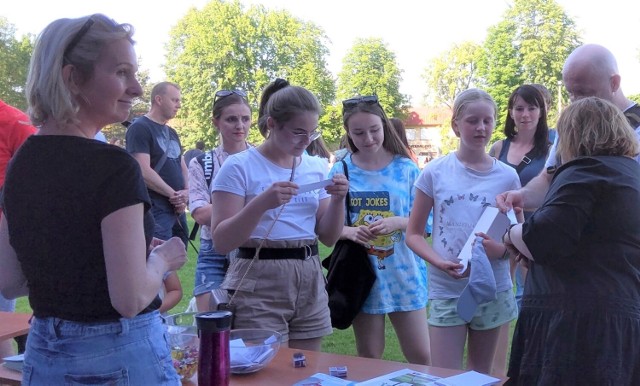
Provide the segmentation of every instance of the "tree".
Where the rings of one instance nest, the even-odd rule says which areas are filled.
[[[483,46],[484,50],[478,65],[479,75],[486,84],[486,89],[496,101],[498,106],[498,129],[503,124],[509,96],[515,88],[526,83],[540,83],[553,91],[561,77],[562,67],[566,58],[581,42],[574,22],[554,0],[514,0],[514,5],[505,12],[503,20],[490,28]],[[500,130],[495,130],[493,138],[497,139],[503,136]],[[555,113],[555,107],[551,110]]]
[[[9,22],[6,18],[0,16],[0,59],[0,96],[1,100],[24,111],[28,108],[24,92],[30,59],[33,48],[33,35],[24,35],[20,38],[16,38],[16,33],[15,26]]]
[[[454,132],[451,125],[451,123],[448,119],[447,121],[443,123],[439,130],[439,135],[440,141],[438,149],[440,155],[446,155],[458,149],[459,145],[459,138]]]
[[[171,31],[165,71],[169,80],[181,85],[183,99],[177,129],[186,147],[200,139],[210,146],[216,146],[218,139],[211,122],[211,109],[216,89],[241,89],[246,92],[253,111],[253,121],[257,122],[257,109],[261,90],[276,77],[286,78],[292,84],[303,86],[316,94],[322,105],[326,105],[334,100],[335,92],[333,81],[326,67],[327,37],[321,29],[313,24],[297,19],[286,11],[269,11],[262,6],[252,6],[246,11],[238,1],[212,0],[200,10],[192,7]],[[252,130],[248,139],[255,143],[261,142],[262,138],[257,130]],[[324,115],[320,121],[321,129],[326,120]]]
[[[396,117],[403,118],[407,115],[409,100],[408,96],[400,93],[399,86],[402,79],[402,72],[398,66],[395,55],[380,38],[369,38],[367,39],[357,39],[352,47],[343,60],[343,66],[338,76],[338,99],[342,100],[361,95],[377,95],[388,117]]]
[[[438,104],[442,103],[451,108],[452,108],[455,97],[460,92],[472,87],[478,87],[481,82],[477,74],[477,68],[478,62],[482,49],[478,44],[471,42],[465,42],[461,44],[454,44],[450,50],[444,52],[438,57],[432,60],[429,65],[425,70],[423,77],[427,84],[428,94],[434,102]]]

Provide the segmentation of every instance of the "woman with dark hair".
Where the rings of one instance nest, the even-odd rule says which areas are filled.
[[[200,233],[200,248],[195,273],[195,282],[193,294],[196,298],[197,308],[200,312],[210,310],[211,302],[211,291],[220,287],[225,275],[228,263],[227,256],[216,251],[211,239],[211,214],[214,209],[211,200],[211,186],[213,180],[221,168],[224,161],[231,155],[245,150],[252,146],[246,142],[251,124],[251,111],[245,91],[235,89],[233,90],[220,90],[215,93],[212,111],[212,123],[220,135],[221,143],[217,148],[206,152],[194,158],[189,164],[189,209],[194,220],[202,227]]]
[[[543,169],[549,147],[546,105],[542,95],[538,89],[531,85],[524,85],[517,88],[511,95],[508,102],[508,114],[505,122],[504,131],[506,138],[493,144],[489,152],[490,155],[515,168],[520,178],[523,187]]]
[[[216,209],[212,213],[212,239],[217,251],[224,254],[239,247],[237,258],[232,260],[221,288],[233,291],[230,303],[235,309],[234,328],[264,328],[280,332],[289,347],[320,351],[322,337],[332,332],[325,281],[318,253],[318,240],[329,247],[336,242],[341,233],[348,182],[344,175],[335,175],[327,188],[297,192],[300,186],[328,179],[326,161],[305,153],[308,144],[319,137],[318,120],[321,108],[317,98],[305,88],[291,85],[283,79],[278,79],[265,87],[261,98],[258,124],[261,134],[267,139],[259,146],[233,155],[226,160],[214,181],[212,199]]]
[[[505,122],[504,131],[506,139],[498,141],[492,145],[489,154],[508,165],[516,169],[522,186],[526,185],[531,179],[539,174],[544,167],[550,145],[548,138],[549,132],[547,124],[547,104],[541,91],[534,85],[522,85],[513,91],[508,102],[508,114]],[[508,324],[502,328],[494,365],[494,372],[499,375],[503,375],[505,371],[508,343],[510,328]],[[516,293],[516,303],[520,306],[526,274],[526,269],[518,265],[512,259],[511,276],[515,279]],[[528,211],[524,213],[526,219],[532,212]]]
[[[155,223],[150,213],[151,202],[138,164],[124,149],[94,140],[96,133],[107,124],[125,121],[135,99],[143,94],[136,77],[138,67],[132,39],[133,29],[129,24],[118,24],[100,13],[75,19],[59,19],[48,25],[37,38],[29,69],[26,90],[30,119],[40,130],[23,144],[9,168],[4,189],[4,215],[0,224],[0,289],[5,296],[15,297],[27,295],[34,314],[26,346],[22,385],[100,384],[177,385],[181,382],[173,366],[159,309],[161,302],[158,296],[165,272],[178,270],[186,260],[185,246],[179,238],[171,238],[148,252]]]

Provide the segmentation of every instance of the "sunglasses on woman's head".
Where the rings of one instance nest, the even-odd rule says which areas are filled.
[[[243,98],[247,98],[247,94],[244,91],[240,90],[220,90],[215,93],[214,99],[214,103],[221,99],[229,96],[234,94],[239,96]]]
[[[69,53],[73,50],[95,22],[91,15],[78,31],[73,38],[66,48],[63,55],[66,58]]]
[[[370,104],[378,104],[378,99],[377,95],[372,95],[368,96],[361,96],[348,99],[342,101],[343,107],[343,109],[350,108],[352,108],[356,106],[361,103]]]

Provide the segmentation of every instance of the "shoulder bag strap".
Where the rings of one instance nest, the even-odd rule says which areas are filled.
[[[164,128],[168,134],[168,137],[167,148],[163,153],[161,158],[153,168],[153,169],[157,174],[160,171],[166,162],[168,155],[167,156],[168,147],[170,140],[170,132],[167,126],[166,126],[162,128]]]
[[[352,223],[350,215],[350,196],[349,189],[346,194],[345,201],[345,212],[347,223],[348,226],[352,226]],[[341,160],[345,177],[349,180],[349,177],[348,168],[345,161]]]
[[[167,154],[166,151],[165,151],[160,159],[153,169],[156,173],[160,173],[159,172],[162,168],[166,162],[167,158]]]
[[[532,161],[532,157],[534,157],[535,148],[523,156],[523,158],[519,164],[517,165],[516,170],[517,174],[521,174],[519,173]]]

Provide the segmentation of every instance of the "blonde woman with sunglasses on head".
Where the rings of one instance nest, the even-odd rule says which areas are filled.
[[[286,80],[278,79],[264,89],[261,99],[259,115],[259,128],[266,140],[259,146],[229,157],[223,165],[214,182],[212,200],[215,209],[212,214],[212,238],[217,251],[224,254],[239,247],[237,258],[233,258],[222,288],[233,291],[230,302],[235,309],[235,328],[264,328],[280,332],[289,347],[320,351],[322,337],[332,332],[325,281],[318,254],[318,241],[331,247],[339,237],[344,216],[344,199],[349,185],[344,175],[335,175],[327,187],[306,191],[298,191],[304,185],[327,180],[326,160],[304,154],[311,141],[319,137],[318,120],[321,108],[318,100],[310,91],[298,86],[291,86]]]
[[[138,164],[124,149],[94,140],[96,133],[107,124],[125,121],[135,98],[143,92],[135,76],[138,68],[132,39],[133,29],[129,24],[118,24],[104,15],[96,14],[88,17],[55,20],[38,36],[31,60],[26,88],[30,119],[41,130],[25,142],[10,164],[4,188],[4,214],[0,228],[0,288],[4,295],[12,297],[27,295],[34,314],[26,346],[22,385],[98,384],[179,385],[181,381],[173,367],[164,327],[158,309],[161,303],[158,296],[164,272],[178,270],[186,260],[185,246],[179,238],[171,238],[147,252],[154,226],[150,211],[151,202]]]
[[[427,297],[426,264],[407,247],[404,234],[414,197],[413,183],[419,174],[419,169],[409,156],[407,149],[401,141],[378,101],[377,95],[353,98],[343,101],[343,122],[351,152],[344,159],[349,174],[350,186],[350,216],[353,227],[343,227],[341,238],[351,240],[366,246],[371,264],[376,274],[376,280],[362,308],[353,321],[353,327],[359,357],[381,358],[385,347],[385,316],[388,315],[394,327],[404,356],[411,363],[430,365],[430,355],[426,313]],[[343,173],[343,162],[336,162],[330,174]]]
[[[189,206],[192,218],[201,226],[200,235],[200,247],[195,274],[195,284],[193,294],[196,298],[198,311],[208,311],[211,307],[211,291],[220,287],[225,275],[228,262],[227,256],[216,251],[211,239],[211,214],[214,209],[211,203],[211,188],[213,180],[221,168],[223,163],[229,156],[245,150],[252,146],[246,141],[251,125],[251,112],[246,93],[241,90],[220,90],[215,93],[212,111],[212,123],[220,135],[221,143],[217,148],[206,152],[194,158],[189,165]]]

